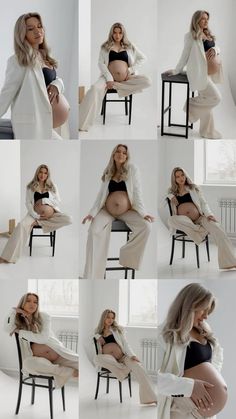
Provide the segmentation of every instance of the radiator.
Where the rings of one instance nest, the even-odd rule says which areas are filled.
[[[144,339],[141,341],[142,353],[142,362],[144,366],[144,367],[149,375],[156,375],[157,371],[157,340],[153,339]]]
[[[236,199],[227,198],[223,198],[219,200],[220,213],[221,219],[221,224],[225,231],[227,235],[231,237],[232,239],[236,239]]]
[[[58,333],[58,338],[67,348],[72,350],[77,353],[78,353],[78,332],[74,331],[67,330],[63,330],[59,332]]]

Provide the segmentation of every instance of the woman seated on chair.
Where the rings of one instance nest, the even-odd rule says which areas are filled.
[[[32,180],[27,186],[26,193],[26,205],[28,212],[21,222],[18,223],[7,243],[0,258],[0,263],[15,263],[21,255],[31,231],[34,226],[38,226],[42,227],[44,233],[51,232],[60,228],[61,227],[71,224],[71,217],[61,212],[59,208],[59,204],[60,200],[58,191],[56,185],[52,182],[49,169],[47,165],[43,164],[38,167]]]
[[[95,337],[97,341],[98,353],[95,358],[95,364],[99,367],[103,367],[109,369],[120,382],[126,378],[130,371],[134,374],[139,384],[140,403],[145,404],[149,404],[156,403],[156,396],[151,382],[141,363],[130,347],[127,341],[122,327],[115,321],[116,315],[114,311],[107,309],[105,309],[102,314],[95,332]]]
[[[228,269],[236,267],[236,258],[232,244],[221,226],[217,221],[204,198],[198,186],[194,184],[183,168],[177,167],[173,169],[171,176],[171,186],[168,192],[168,197],[171,202],[171,206],[173,215],[169,218],[168,223],[171,229],[179,229],[188,235],[195,243],[199,245],[209,232],[214,240],[218,248],[218,261],[220,269]]]
[[[139,269],[142,259],[146,244],[150,231],[150,224],[155,219],[150,215],[148,215],[144,206],[141,193],[141,187],[138,170],[134,165],[130,164],[128,146],[119,143],[112,152],[109,162],[104,171],[102,177],[102,184],[98,195],[92,208],[87,216],[82,221],[83,225],[86,221],[91,221],[88,236],[86,254],[86,263],[83,277],[86,279],[104,279],[106,264],[112,220],[117,219],[125,222],[132,232],[132,238],[120,249],[120,265],[134,269]]]
[[[125,97],[135,93],[140,92],[145,88],[150,87],[150,81],[145,75],[137,75],[137,68],[144,62],[145,57],[141,51],[128,40],[125,28],[121,23],[114,23],[111,28],[109,34],[108,39],[102,44],[98,63],[101,74],[97,82],[89,89],[80,106],[79,116],[80,122],[79,127],[81,131],[87,131],[94,121],[101,109],[103,98],[107,89],[115,89],[120,97]]]
[[[16,308],[13,308],[6,322],[6,330],[12,335],[17,332],[19,335],[23,359],[23,372],[39,375],[50,375],[54,376],[56,387],[62,387],[68,381],[70,377],[78,377],[78,355],[64,346],[55,336],[51,329],[51,319],[49,315],[39,311],[39,296],[33,293],[26,293],[20,300]]]

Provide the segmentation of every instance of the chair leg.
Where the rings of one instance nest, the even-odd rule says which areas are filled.
[[[135,279],[135,269],[132,269],[132,278],[130,279]]]
[[[32,248],[33,234],[33,228],[30,235],[29,248],[30,246],[30,257],[32,254]]]
[[[53,419],[53,379],[51,378],[49,378],[48,381],[49,398],[50,412],[50,419]]]
[[[102,102],[101,113],[101,117],[103,115],[104,111],[104,105],[105,95]]]
[[[107,378],[106,387],[106,392],[108,395],[109,391],[109,374],[107,374]]]
[[[199,247],[196,243],[195,245],[196,251],[197,266],[199,268],[200,268],[199,259]]]
[[[52,249],[52,256],[53,258],[55,253],[55,249],[56,235],[56,231],[54,231],[53,233],[53,237],[52,244],[53,242]]]
[[[125,100],[125,114],[127,117],[128,113],[128,100],[126,95]]]
[[[168,264],[172,265],[174,255],[175,241],[174,236],[172,236],[172,243],[171,252],[170,263]]]
[[[95,396],[95,401],[97,399],[99,390],[100,379],[100,375],[98,372],[97,378],[97,382]]]
[[[120,403],[122,403],[122,383],[123,382],[119,381],[119,389]]]
[[[62,400],[63,410],[64,412],[65,410],[65,388],[64,385],[61,389]]]
[[[32,386],[31,399],[31,403],[33,406],[35,399],[35,379],[32,379]]]
[[[182,243],[182,258],[185,258],[185,246],[186,242],[185,244],[185,239],[183,236]]]
[[[105,125],[106,113],[106,108],[107,96],[106,94],[104,98],[103,109],[103,125]]]
[[[132,397],[131,381],[131,375],[129,372],[128,377],[128,381],[129,389],[130,397]]]
[[[130,94],[129,101],[129,126],[131,124],[132,110],[132,100],[133,96],[131,95]]]
[[[206,240],[206,246],[207,254],[208,262],[210,262],[210,258],[209,245],[209,240],[207,235]]]
[[[20,374],[20,379],[19,386],[18,395],[17,404],[15,412],[15,415],[17,415],[19,411],[21,401],[22,391],[22,385],[23,387],[22,380],[22,374]]]
[[[53,244],[53,232],[50,232],[50,245],[52,248]]]
[[[123,279],[127,279],[128,275],[128,270],[129,269],[125,268],[125,278]]]

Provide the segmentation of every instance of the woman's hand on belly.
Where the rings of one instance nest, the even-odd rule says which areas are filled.
[[[197,407],[198,408],[203,408],[207,410],[213,405],[213,401],[208,391],[207,390],[214,387],[212,384],[202,380],[194,379],[194,385],[192,393],[191,398]]]
[[[33,343],[31,346],[32,351],[34,356],[45,358],[52,362],[56,361],[59,356],[55,351],[46,345],[42,344]]]
[[[217,222],[216,218],[212,215],[208,216],[207,219],[208,221],[212,221]]]
[[[123,191],[115,191],[108,195],[108,197],[105,204],[106,209],[111,215],[115,217],[123,214],[128,211],[131,207],[127,192]]]
[[[213,60],[211,59],[215,58],[216,54],[216,51],[212,48],[211,48],[206,52],[206,56],[207,60]]]
[[[58,89],[55,85],[51,84],[49,84],[47,88],[48,95],[49,99],[51,105],[57,101],[58,101],[58,97],[59,93]]]
[[[42,204],[42,200],[38,200],[34,206],[34,211],[35,209],[36,213],[40,215],[40,219],[44,220],[52,217],[55,211],[54,208],[46,204]]]

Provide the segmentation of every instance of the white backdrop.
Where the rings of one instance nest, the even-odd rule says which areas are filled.
[[[91,0],[80,0],[79,3],[79,85],[84,86],[88,89],[91,83]]]

